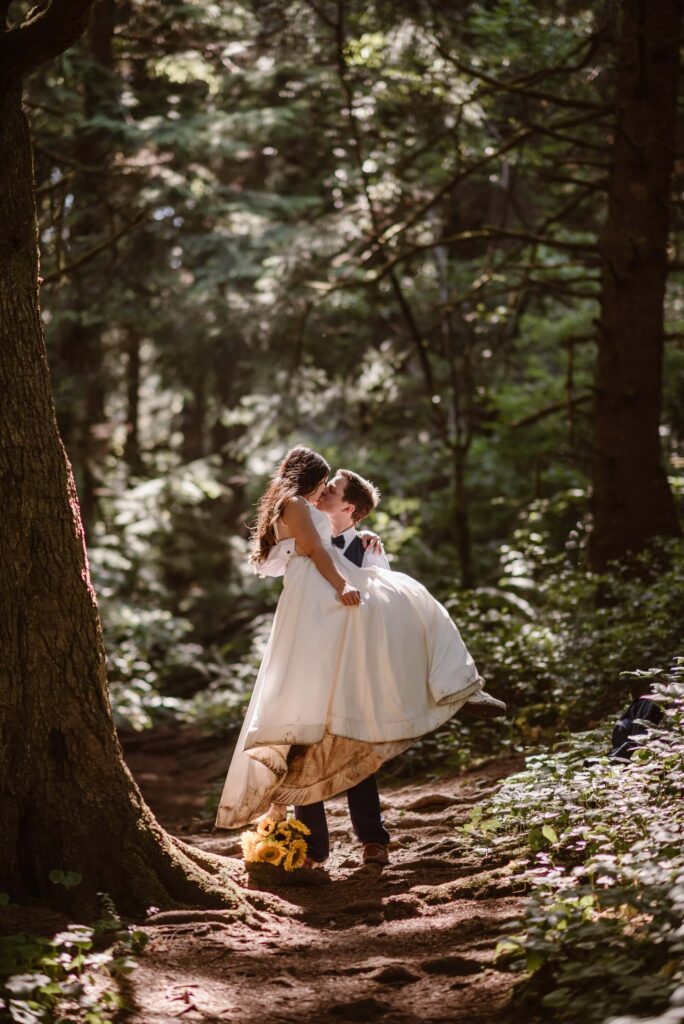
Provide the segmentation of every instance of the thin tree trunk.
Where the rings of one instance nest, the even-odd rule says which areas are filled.
[[[201,458],[205,455],[205,432],[207,409],[206,382],[203,371],[200,371],[198,376],[192,384],[190,392],[186,394],[181,414],[182,444],[182,458],[186,463]]]
[[[101,467],[106,461],[110,437],[105,411],[106,389],[102,335],[104,326],[75,320],[65,335],[59,355],[60,370],[70,382],[73,394],[68,410],[60,411],[59,421],[63,439],[73,465],[79,491],[82,516],[88,534],[99,517],[99,493],[103,484]],[[86,119],[91,122],[100,113],[114,120],[120,116],[118,82],[113,73],[114,63],[113,43],[115,19],[115,0],[95,0],[86,38],[91,56],[82,84]],[[77,208],[69,224],[70,245],[74,253],[92,244],[102,232],[102,210],[106,207],[112,183],[107,171],[111,158],[111,136],[107,130],[91,128],[77,136],[76,156],[79,163],[85,166],[94,164],[102,168],[93,192],[92,178],[78,174],[75,181],[75,194],[85,198],[82,212]],[[93,292],[93,281],[87,271],[76,274],[74,281],[76,308],[85,309]],[[95,202],[99,202],[99,213],[95,212]]]
[[[105,413],[105,398],[102,337],[97,329],[76,321],[69,328],[62,341],[56,371],[57,379],[65,375],[69,385],[67,390],[68,398],[59,414],[60,431],[72,463],[80,497],[81,514],[88,534],[98,519],[98,491],[102,484],[100,466],[106,458],[109,434]],[[76,287],[76,307],[82,309],[88,307],[83,288]]]
[[[124,457],[131,476],[139,473],[141,466],[139,430],[139,408],[141,369],[140,348],[141,339],[138,331],[134,328],[128,328],[126,338],[126,392],[127,400],[126,423],[126,439],[124,449]]]
[[[455,492],[455,519],[456,537],[461,573],[461,584],[463,588],[470,589],[475,585],[472,557],[472,538],[470,525],[469,504],[469,495],[467,485],[467,465],[468,449],[458,445],[453,449],[454,486]]]
[[[469,493],[467,480],[469,451],[472,437],[472,375],[470,371],[469,339],[460,343],[453,327],[453,313],[448,310],[449,282],[449,248],[440,246],[435,249],[435,262],[439,284],[439,322],[443,356],[449,367],[449,388],[450,408],[446,420],[448,432],[448,444],[452,454],[452,462],[454,501],[454,524],[462,587],[469,589],[474,586],[474,575]]]
[[[625,0],[618,60],[616,92],[616,123],[611,160],[608,218],[602,242],[603,261],[601,309],[595,391],[593,482],[593,532],[589,549],[592,569],[603,571],[610,561],[640,550],[655,536],[680,534],[675,506],[663,466],[659,435],[664,341],[663,306],[667,271],[668,203],[673,164],[682,0]]]
[[[142,912],[151,902],[163,907],[179,901],[209,905],[238,903],[234,890],[221,870],[222,860],[190,849],[163,832],[144,802],[124,762],[113,723],[106,685],[104,652],[95,595],[90,581],[79,507],[70,466],[57,429],[38,303],[37,234],[29,128],[21,107],[21,82],[17,75],[0,84],[0,372],[0,485],[2,489],[0,532],[0,788],[0,889],[19,901],[31,898],[68,905],[72,913],[91,914],[97,911],[97,892],[108,891],[122,912]],[[66,894],[48,881],[52,868],[81,873],[82,882]]]

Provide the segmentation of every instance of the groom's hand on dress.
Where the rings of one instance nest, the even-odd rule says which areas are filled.
[[[344,586],[338,593],[339,600],[346,606],[353,606],[360,605],[361,601],[361,592],[346,581]]]
[[[369,550],[375,554],[384,554],[383,544],[381,538],[373,532],[369,530],[359,531],[359,536],[363,544],[364,550]]]

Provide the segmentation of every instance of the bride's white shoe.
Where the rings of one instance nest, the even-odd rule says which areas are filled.
[[[494,697],[482,688],[470,697],[462,707],[462,711],[481,718],[492,718],[499,717],[505,714],[508,706],[502,701]]]

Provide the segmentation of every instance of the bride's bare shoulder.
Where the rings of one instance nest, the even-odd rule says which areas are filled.
[[[285,523],[297,523],[310,518],[310,511],[308,503],[302,496],[294,496],[287,499],[282,508],[281,517]]]

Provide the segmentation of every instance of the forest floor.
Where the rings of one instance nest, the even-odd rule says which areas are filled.
[[[506,1009],[516,977],[494,966],[494,950],[506,924],[520,915],[523,892],[516,880],[516,861],[503,851],[485,860],[463,855],[454,827],[467,820],[469,809],[495,790],[501,779],[522,767],[522,757],[497,758],[465,774],[381,785],[383,813],[392,837],[389,867],[361,866],[361,849],[352,832],[344,796],[327,802],[332,845],[328,881],[317,872],[302,871],[309,884],[270,890],[269,910],[259,909],[249,924],[200,911],[184,919],[143,926],[150,940],[127,984],[125,1024],[160,1024],[173,1021],[242,1022],[266,1018],[271,1022],[378,1022],[394,1024],[417,1022],[498,1021],[512,1024]],[[239,832],[212,832],[206,817],[206,792],[223,778],[229,758],[214,737],[179,745],[180,736],[149,735],[127,744],[127,759],[151,807],[168,830],[195,846],[233,858],[231,873],[245,888],[249,885],[240,857]]]

